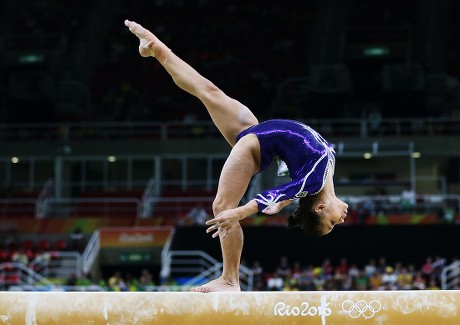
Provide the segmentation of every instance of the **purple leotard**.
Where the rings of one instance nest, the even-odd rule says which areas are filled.
[[[260,167],[260,172],[267,168],[270,164],[273,158],[277,156],[286,163],[291,180],[290,182],[265,190],[261,193],[256,195],[255,200],[258,204],[258,208],[260,212],[269,206],[281,201],[303,197],[307,195],[313,195],[319,192],[324,186],[329,168],[334,172],[335,160],[335,152],[332,145],[328,142],[317,132],[305,124],[291,120],[269,120],[250,127],[238,134],[237,141],[247,134],[255,134],[258,138],[260,145],[261,158]]]

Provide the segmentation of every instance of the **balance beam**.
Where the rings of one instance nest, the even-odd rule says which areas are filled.
[[[460,291],[369,291],[341,292],[337,291],[317,292],[249,292],[233,293],[229,292],[213,293],[171,292],[0,292],[0,324],[94,324],[116,325],[125,324],[246,324],[366,324],[460,324]]]

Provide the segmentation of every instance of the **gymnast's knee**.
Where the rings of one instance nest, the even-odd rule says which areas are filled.
[[[216,216],[223,211],[234,208],[234,206],[228,202],[223,198],[219,196],[217,196],[214,200],[212,204],[212,209],[214,216]]]

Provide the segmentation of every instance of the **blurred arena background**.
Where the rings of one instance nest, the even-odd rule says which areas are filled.
[[[2,0],[0,4],[0,290],[133,291],[186,290],[220,273],[220,244],[205,233],[204,220],[208,219],[220,169],[230,149],[210,122],[199,101],[176,88],[155,60],[140,58],[136,41],[123,25],[124,19],[135,20],[156,33],[166,44],[219,87],[251,108],[260,119],[289,118],[305,121],[337,146],[337,166],[335,176],[337,194],[351,206],[346,223],[324,238],[311,238],[298,231],[286,231],[287,210],[276,216],[257,215],[243,222],[245,234],[241,279],[244,290],[375,290],[459,288],[460,188],[460,87],[459,1],[442,0],[379,1],[375,0],[325,0],[242,2],[215,0],[90,0]],[[253,177],[245,201],[262,189],[287,180],[272,171]]]

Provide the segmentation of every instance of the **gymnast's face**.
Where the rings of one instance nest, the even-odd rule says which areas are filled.
[[[323,233],[325,235],[331,232],[333,228],[336,224],[340,224],[344,222],[348,212],[348,205],[337,197],[333,196],[320,201],[315,208],[316,212],[322,217],[322,221]]]

